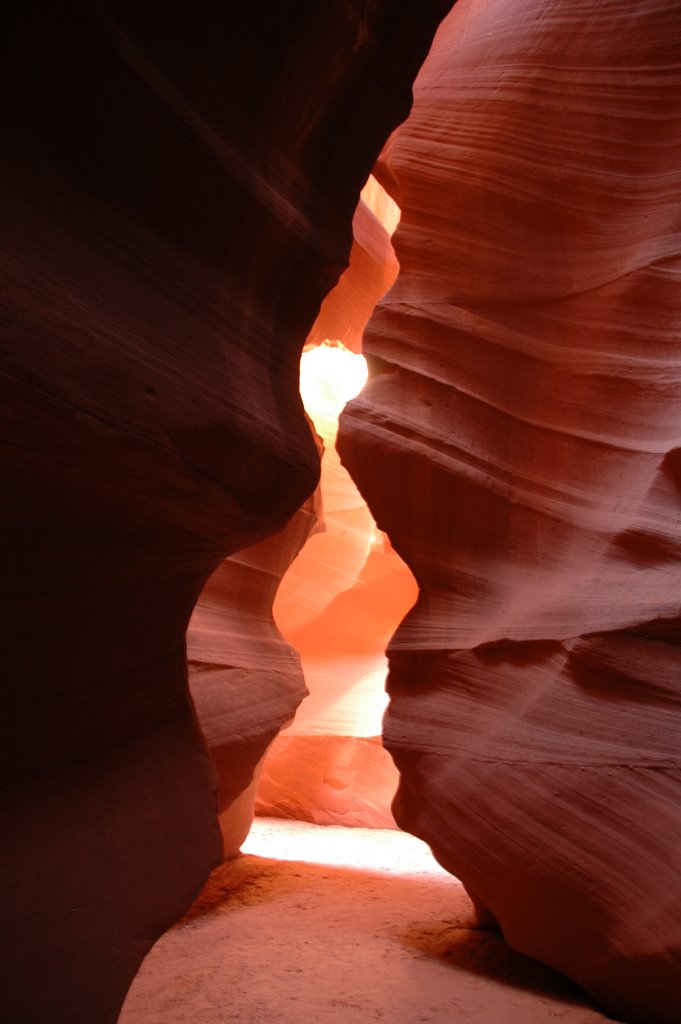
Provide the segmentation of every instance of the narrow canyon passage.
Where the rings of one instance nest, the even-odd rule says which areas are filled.
[[[301,360],[301,392],[305,406],[324,445],[320,486],[317,497],[317,527],[283,578],[273,605],[273,616],[285,639],[299,652],[308,693],[291,724],[276,737],[265,759],[256,800],[256,813],[296,818],[317,823],[375,827],[394,827],[390,805],[399,781],[392,760],[380,742],[382,718],[387,702],[385,648],[397,625],[416,600],[417,588],[413,577],[374,522],[367,505],[341,463],[335,448],[339,415],[346,402],[358,394],[368,378],[364,356],[351,351],[337,340],[304,350]]]
[[[0,172],[3,209],[0,401],[3,504],[3,655],[0,1017],[9,1024],[115,1024],[128,991],[123,1023],[359,1021],[678,1024],[681,1019],[681,202],[681,6],[673,0],[373,0],[275,5],[106,0],[50,5],[13,3],[3,34],[7,103]],[[297,387],[301,352],[360,352],[372,371],[339,420],[338,455],[378,525],[337,474],[326,499],[318,487],[322,441],[310,428]],[[414,842],[392,825],[423,840],[446,871],[405,863]],[[400,221],[392,242],[378,183],[400,204]],[[507,944],[475,924],[496,920]],[[388,641],[388,706],[381,692]]]
[[[215,869],[189,913],[158,941],[145,960],[127,996],[118,1024],[225,1024],[234,1020],[247,1024],[363,1024],[379,1020],[391,1024],[556,1024],[604,1024],[612,1020],[598,1011],[576,987],[544,966],[511,951],[496,933],[477,929],[473,909],[460,883],[436,864],[424,844],[410,835],[393,830],[313,826],[303,822],[258,818],[244,846],[244,855]]]
[[[381,741],[382,716],[386,706],[386,646],[400,622],[416,601],[418,590],[412,574],[393,549],[388,536],[378,528],[365,501],[342,464],[335,447],[341,411],[366,385],[369,370],[361,350],[364,329],[377,303],[396,280],[398,265],[390,239],[401,216],[397,205],[372,174],[361,192],[353,219],[353,243],[348,267],[325,299],[309,332],[300,361],[300,394],[321,458],[321,480],[314,494],[280,534],[224,560],[207,583],[194,611],[187,634],[190,686],[201,726],[221,779],[219,808],[225,855],[235,855],[249,828],[252,813],[295,818],[321,824],[395,828],[390,806],[398,784],[397,770]]]

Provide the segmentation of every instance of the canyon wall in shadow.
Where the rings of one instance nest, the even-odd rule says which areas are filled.
[[[426,0],[415,11],[391,0],[356,0],[340,4],[134,3],[106,1],[63,5],[10,4],[3,31],[4,121],[2,166],[3,222],[2,402],[3,490],[3,774],[3,1014],[15,1024],[103,1024],[115,1019],[129,981],[154,938],[184,911],[223,851],[214,806],[217,781],[188,697],[184,632],[205,581],[227,554],[252,546],[282,528],[316,486],[320,460],[297,393],[300,350],[322,302],[348,262],[353,209],[382,144],[410,109],[411,85],[448,3]]]

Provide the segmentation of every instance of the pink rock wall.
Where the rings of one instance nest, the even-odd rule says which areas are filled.
[[[679,347],[681,248],[681,16],[675,3],[461,0],[446,20],[416,84],[413,114],[391,139],[377,174],[394,189],[403,217],[394,239],[401,275],[369,324],[364,349],[378,370],[341,419],[340,453],[376,517],[421,584],[419,601],[391,641],[386,741],[402,774],[394,811],[401,826],[423,837],[499,923],[510,944],[572,976],[614,1014],[629,1022],[674,1024],[681,1006],[680,717],[681,657],[679,543],[681,364]]]
[[[316,485],[319,459],[297,395],[299,351],[323,298],[347,264],[354,207],[381,145],[410,107],[412,82],[447,3],[426,0],[416,12],[389,0],[359,0],[343,5],[134,4],[119,0],[48,5],[12,4],[4,23],[2,65],[7,103],[2,152],[3,242],[2,384],[3,506],[3,667],[7,678],[2,742],[3,1016],[14,1024],[97,1024],[113,1021],[135,969],[155,937],[185,909],[222,852],[215,811],[216,778],[197,726],[187,688],[185,629],[202,585],[227,554],[253,545],[282,527]]]
[[[187,633],[187,647],[190,690],[203,736],[215,764],[218,777],[218,809],[225,857],[236,856],[252,822],[256,786],[261,760],[280,729],[292,720],[296,709],[307,693],[298,652],[284,640],[272,617],[272,604],[284,573],[317,526],[318,489],[281,531],[267,539],[224,560],[205,585],[192,614]]]
[[[397,770],[379,738],[385,701],[385,644],[398,622],[415,600],[414,580],[384,538],[377,536],[371,513],[335,453],[338,413],[348,396],[347,363],[366,375],[366,364],[344,346],[361,349],[361,334],[374,307],[396,278],[397,264],[390,241],[400,212],[372,175],[362,190],[353,218],[353,239],[348,268],[325,298],[307,339],[301,363],[301,394],[323,449],[321,479],[313,499],[274,537],[224,560],[204,587],[188,628],[189,684],[201,727],[218,772],[220,821],[226,856],[237,854],[255,813],[298,818],[321,824],[396,827],[389,808],[397,785]]]
[[[386,645],[395,627],[417,598],[414,578],[376,526],[362,496],[343,467],[335,449],[339,412],[366,380],[366,361],[346,347],[361,352],[362,334],[373,308],[396,279],[397,263],[390,240],[399,219],[399,209],[372,175],[363,189],[353,220],[353,241],[348,268],[325,299],[310,332],[301,361],[301,396],[324,446],[318,493],[321,526],[307,542],[281,581],[274,605],[274,617],[284,636],[300,654],[309,694],[285,732],[275,738],[264,762],[257,789],[255,808],[258,814],[296,818],[324,825],[396,828],[390,807],[397,785],[397,771],[380,738],[385,703]]]
[[[361,353],[364,329],[377,303],[393,284],[397,275],[398,265],[390,239],[400,217],[394,202],[372,175],[364,187],[353,218],[353,239],[348,266],[335,286],[324,299],[317,317],[309,333],[307,343],[316,345],[328,340],[340,341],[353,352]]]
[[[289,816],[323,824],[396,827],[389,808],[397,785],[397,770],[379,738],[385,701],[385,644],[398,622],[415,600],[414,579],[384,539],[379,539],[369,510],[335,453],[338,413],[347,396],[343,358],[366,375],[365,362],[335,343],[341,339],[358,349],[369,314],[397,276],[397,263],[389,240],[399,215],[395,204],[371,175],[355,209],[349,266],[325,299],[308,336],[301,364],[301,395],[316,428],[322,457],[321,478],[315,494],[278,535],[225,559],[205,586],[194,609],[187,633],[190,689],[200,725],[219,777],[218,806],[225,856],[235,856],[246,837],[254,812],[271,816]],[[318,348],[319,332],[335,341]],[[324,355],[341,361],[324,369]],[[276,736],[282,726],[289,726],[285,735]]]

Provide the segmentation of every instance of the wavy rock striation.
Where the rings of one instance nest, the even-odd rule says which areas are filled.
[[[264,756],[280,729],[290,722],[307,691],[298,652],[284,640],[272,617],[272,605],[282,577],[318,524],[318,489],[279,533],[224,560],[208,580],[196,604],[187,633],[187,647],[190,690],[203,736],[218,774],[218,809],[225,858],[236,856],[253,820],[255,792]]]
[[[367,368],[343,343],[361,349],[361,335],[373,308],[395,280],[398,265],[389,239],[398,218],[397,206],[371,175],[362,191],[353,219],[353,240],[348,267],[324,301],[307,338],[301,365],[301,397],[317,431],[322,462],[320,484],[311,499],[276,536],[224,560],[201,592],[188,629],[189,684],[202,732],[214,761],[220,783],[218,801],[225,856],[235,856],[247,834],[254,812],[271,816],[290,816],[322,824],[396,827],[389,808],[397,785],[397,770],[380,741],[386,667],[384,651],[391,632],[415,599],[413,578],[389,546],[378,539],[370,512],[340,462],[334,448],[340,408],[361,383],[353,377]],[[308,699],[290,724],[299,702],[309,693]]]
[[[103,1024],[114,1020],[130,979],[155,937],[185,909],[222,853],[214,806],[216,781],[188,696],[184,633],[203,584],[227,554],[253,545],[282,527],[316,485],[319,459],[298,396],[299,351],[324,296],[347,264],[354,207],[382,143],[410,108],[412,82],[448,3],[432,0],[420,4],[418,16],[393,0],[355,0],[339,5],[169,4],[106,0],[69,5],[11,4],[3,30],[5,94],[13,100],[4,124],[2,170],[4,248],[2,317],[3,577],[9,597],[3,616],[3,665],[8,681],[3,718],[3,927],[2,998],[4,1018],[14,1024]]]
[[[255,813],[300,818],[318,823],[394,827],[390,805],[397,783],[397,771],[380,741],[381,717],[385,704],[385,643],[415,598],[413,578],[387,544],[379,544],[372,515],[339,461],[335,449],[338,415],[349,393],[355,393],[367,364],[347,350],[346,344],[358,349],[371,311],[396,278],[397,264],[389,239],[398,215],[396,206],[371,174],[352,216],[353,241],[347,268],[325,299],[307,337],[301,363],[301,397],[316,430],[323,456],[321,479],[313,498],[275,538],[223,560],[202,592],[187,630],[189,687],[220,782],[218,798],[225,856],[237,854]],[[309,695],[291,725],[298,702]],[[287,733],[275,735],[288,723]]]
[[[394,191],[403,213],[394,242],[401,269],[397,283],[375,313],[364,341],[375,377],[342,416],[339,451],[376,517],[420,583],[420,598],[392,640],[385,740],[402,774],[394,811],[401,826],[422,837],[499,923],[510,944],[572,976],[611,1012],[631,1022],[674,1024],[681,1004],[680,621],[681,321],[681,18],[677,4],[461,0],[443,25],[417,82],[412,116],[392,137],[377,173]]]
[[[361,353],[363,332],[376,305],[394,283],[398,270],[398,265],[390,239],[399,221],[399,210],[394,201],[371,174],[363,189],[353,219],[353,239],[348,266],[335,286],[325,298],[307,339],[307,344],[316,345],[328,340],[340,341],[345,347],[356,353]]]
[[[351,394],[356,394],[366,377],[366,363],[346,347],[360,351],[362,335],[373,308],[395,280],[397,264],[390,240],[399,216],[398,207],[371,175],[353,216],[353,241],[348,268],[325,299],[309,334],[301,361],[301,397],[324,445],[317,503],[320,524],[286,573],[277,592],[273,616],[286,639],[300,654],[309,694],[287,731],[276,737],[263,764],[257,788],[255,810],[260,815],[291,817],[325,825],[395,828],[390,806],[397,786],[397,770],[380,740],[381,720],[385,706],[386,644],[396,625],[414,602],[416,594],[414,579],[376,527],[366,504],[340,463],[335,447],[339,412]]]

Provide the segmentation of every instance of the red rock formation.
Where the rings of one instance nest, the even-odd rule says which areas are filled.
[[[297,651],[285,642],[272,617],[272,606],[281,578],[317,525],[318,490],[278,534],[224,560],[204,587],[193,613],[187,633],[187,645],[190,689],[205,742],[215,763],[218,776],[218,809],[225,857],[236,856],[253,820],[255,793],[262,758],[279,730],[292,719],[297,707],[307,692]]]
[[[366,364],[340,341],[360,349],[362,331],[374,306],[394,281],[398,268],[390,241],[400,211],[371,175],[355,211],[349,266],[325,300],[309,335],[301,362],[301,395],[324,445],[320,485],[315,496],[314,528],[305,510],[274,538],[224,561],[202,592],[188,630],[189,680],[200,723],[221,779],[220,818],[226,855],[236,854],[246,834],[255,808],[259,814],[299,817],[316,823],[395,827],[389,807],[397,785],[397,771],[379,739],[385,700],[385,645],[396,625],[415,600],[414,580],[386,541],[377,534],[370,512],[339,461],[334,447],[340,408],[366,379]],[[285,735],[276,737],[264,763],[255,764],[306,692],[299,659],[277,628],[302,656],[309,696]],[[243,776],[234,770],[243,762]],[[276,592],[275,619],[271,609]]]
[[[362,352],[362,336],[367,323],[377,303],[389,289],[396,278],[398,267],[390,239],[399,220],[399,211],[394,201],[372,175],[362,191],[353,219],[353,239],[349,264],[336,285],[325,298],[307,339],[308,344],[317,345],[328,340],[336,340],[355,353]]]
[[[371,176],[355,210],[349,267],[325,299],[301,357],[301,397],[317,429],[323,454],[321,480],[314,497],[276,536],[224,560],[204,588],[193,613],[188,632],[189,682],[200,725],[218,772],[220,821],[226,857],[237,854],[255,813],[302,818],[316,823],[395,827],[389,807],[397,785],[397,771],[379,739],[385,700],[385,645],[394,628],[415,600],[414,580],[384,538],[378,536],[369,510],[338,458],[334,448],[340,408],[366,381],[366,363],[337,340],[319,345],[310,340],[322,326],[334,338],[361,345],[361,334],[372,309],[394,280],[398,268],[389,239],[397,220],[397,206]],[[310,696],[285,736],[275,737],[307,692]],[[263,758],[274,738],[274,745],[263,767]],[[298,654],[303,655],[305,682]],[[276,594],[276,625],[272,613]]]
[[[299,726],[281,733],[275,740],[265,759],[257,790],[255,805],[256,813],[271,818],[286,818],[318,824],[379,829],[396,829],[395,821],[389,809],[397,787],[397,771],[379,736],[363,736],[345,732],[339,736],[329,731],[316,735]]]
[[[389,807],[397,787],[397,771],[379,739],[385,706],[386,644],[395,627],[416,600],[415,580],[376,526],[363,498],[341,464],[335,449],[339,413],[348,398],[354,396],[366,381],[366,361],[336,341],[306,348],[301,359],[301,396],[324,444],[319,495],[324,527],[311,537],[283,579],[274,606],[274,616],[285,637],[300,652],[309,695],[286,732],[276,738],[264,764],[256,799],[257,814],[298,818],[319,824],[396,827]],[[357,314],[379,299],[396,265],[387,233],[373,214],[366,212],[353,223],[373,238],[374,265],[366,261],[366,249],[354,244],[349,267],[323,305],[320,317],[335,336],[351,338],[361,319]],[[372,207],[381,216],[380,187],[370,178]],[[362,200],[357,210],[367,210]]]
[[[349,517],[337,512],[328,532],[314,536],[285,578],[274,606],[277,620],[288,639],[300,651],[310,692],[291,726],[275,740],[264,766],[256,804],[258,814],[293,817],[322,824],[340,824],[379,828],[396,827],[389,808],[397,786],[397,772],[379,740],[385,701],[385,647],[393,628],[414,602],[416,588],[410,573],[388,544],[373,536],[356,537],[365,543],[348,552]],[[329,556],[343,555],[346,576],[340,589],[335,574],[324,573]]]
[[[377,374],[341,419],[340,452],[376,517],[420,582],[420,599],[392,641],[386,740],[402,774],[395,810],[399,824],[426,839],[441,860],[497,918],[509,943],[574,977],[611,1012],[631,1022],[674,1024],[681,1004],[680,769],[679,494],[681,490],[679,323],[681,155],[681,17],[677,3],[461,0],[444,24],[416,85],[413,115],[396,133],[385,155],[382,177],[396,188],[403,218],[394,240],[401,275],[370,323],[364,346]]]
[[[188,698],[184,634],[191,610],[208,576],[228,553],[250,546],[283,526],[316,484],[319,460],[297,396],[299,350],[323,298],[347,263],[352,213],[381,143],[409,110],[411,83],[447,3],[426,0],[415,13],[394,0],[358,0],[344,5],[140,4],[118,0],[48,5],[12,4],[4,26],[2,65],[11,106],[3,135],[4,264],[3,359],[3,576],[8,595],[3,620],[3,665],[8,684],[3,722],[3,810],[4,950],[0,983],[4,1018],[14,1024],[103,1024],[114,1020],[130,978],[154,938],[186,907],[221,852],[214,802],[215,779]]]

